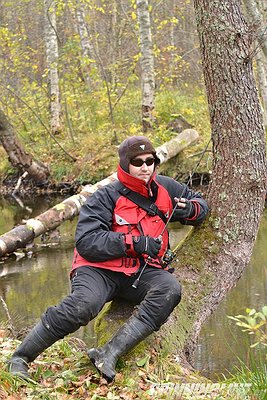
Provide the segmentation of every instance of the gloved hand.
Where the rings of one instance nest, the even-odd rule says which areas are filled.
[[[175,197],[174,199],[178,204],[173,216],[174,219],[182,218],[184,219],[193,217],[195,210],[194,204],[190,201],[184,198],[177,198]]]
[[[161,246],[161,239],[159,238],[155,238],[148,236],[137,236],[133,237],[133,245],[134,249],[137,254],[142,254],[144,253],[148,255],[152,258],[156,258],[160,250]]]

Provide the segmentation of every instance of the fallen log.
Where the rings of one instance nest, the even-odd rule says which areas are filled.
[[[25,224],[19,225],[8,232],[0,236],[0,257],[13,252],[20,248],[24,247],[31,242],[37,237],[44,233],[55,229],[64,221],[72,219],[79,214],[80,209],[88,197],[92,195],[97,189],[106,185],[116,180],[118,175],[114,172],[113,174],[93,185],[85,185],[81,192],[68,198],[35,218],[28,219]],[[192,129],[187,129],[168,142],[156,148],[157,154],[161,161],[161,163],[164,163],[190,145],[198,140],[199,136],[198,132]]]

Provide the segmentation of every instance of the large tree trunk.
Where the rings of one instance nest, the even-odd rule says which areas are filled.
[[[18,140],[12,126],[9,122],[4,113],[0,109],[0,141],[2,145],[7,153],[9,161],[13,167],[21,171],[27,171],[30,177],[39,183],[45,182],[49,175],[49,170],[45,165],[38,161],[34,160],[32,156],[24,150],[23,146]]]
[[[12,253],[18,249],[24,247],[35,238],[48,231],[54,230],[56,228],[62,223],[67,220],[73,219],[79,212],[82,205],[90,195],[92,195],[97,189],[106,185],[117,179],[116,172],[110,176],[94,185],[86,185],[79,194],[72,196],[35,218],[30,219],[26,221],[26,224],[18,226],[6,233],[0,236],[0,257],[8,253]],[[157,152],[162,164],[176,155],[186,147],[198,140],[199,136],[198,132],[192,129],[185,130],[170,141],[157,148]]]
[[[151,30],[150,15],[148,7],[148,0],[137,0],[137,12],[139,27],[140,36],[141,54],[141,73],[142,95],[142,122],[144,131],[146,131],[153,126],[153,123],[155,119],[153,116],[154,104],[155,78],[154,67],[154,59],[152,49],[152,39]]]
[[[194,0],[204,73],[208,99],[212,129],[213,153],[213,163],[212,180],[209,187],[208,200],[210,208],[210,217],[201,230],[196,231],[184,252],[183,265],[178,275],[186,279],[187,293],[183,308],[190,314],[189,318],[184,315],[188,332],[183,343],[188,359],[191,360],[198,336],[202,325],[242,274],[250,259],[265,201],[266,187],[266,172],[265,141],[260,106],[253,74],[252,61],[249,57],[252,39],[237,0],[208,1],[202,0]],[[192,254],[191,258],[186,256]]]
[[[49,76],[49,84],[50,110],[51,126],[51,130],[53,134],[57,134],[62,131],[61,120],[60,90],[59,89],[58,62],[58,43],[57,36],[56,15],[55,0],[44,0],[45,41],[46,45],[47,60],[47,64]]]

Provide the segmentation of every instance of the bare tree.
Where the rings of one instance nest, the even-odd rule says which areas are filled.
[[[33,159],[31,155],[25,151],[22,145],[18,140],[16,135],[14,129],[3,112],[4,111],[0,110],[0,141],[2,145],[7,153],[11,165],[20,171],[24,171],[28,172],[29,176],[37,182],[41,183],[46,181],[49,175],[49,171],[47,167],[42,163]]]
[[[57,36],[56,15],[56,5],[55,0],[44,0],[45,22],[45,38],[47,57],[47,64],[49,76],[49,92],[50,98],[51,130],[53,134],[57,134],[62,131],[61,120],[60,91],[59,86],[58,63],[58,40]]]
[[[153,115],[154,103],[155,82],[154,63],[154,59],[152,49],[152,40],[151,29],[150,16],[148,6],[148,0],[137,0],[137,13],[139,25],[140,38],[141,54],[141,73],[142,95],[142,122],[144,131],[146,131],[153,126],[154,119]]]

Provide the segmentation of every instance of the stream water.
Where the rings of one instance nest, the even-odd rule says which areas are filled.
[[[26,256],[19,251],[7,260],[0,262],[0,295],[6,303],[16,326],[20,328],[33,324],[48,306],[57,304],[67,293],[69,288],[69,274],[73,251],[74,234],[76,221],[63,223],[60,229],[60,238],[56,235],[51,239],[53,244],[47,247],[46,237],[37,239],[37,248]],[[260,229],[254,249],[250,264],[236,286],[213,314],[203,328],[200,336],[195,359],[195,367],[208,377],[213,378],[218,374],[233,372],[238,358],[247,363],[249,343],[248,335],[244,333],[226,316],[230,315],[245,314],[245,308],[260,308],[266,304],[267,292],[267,248],[266,244],[267,230],[267,209],[262,218]],[[61,199],[50,199],[41,197],[31,202],[25,202],[23,209],[13,201],[0,200],[0,235],[9,230],[24,218],[33,217],[43,212],[54,204],[63,200]],[[185,235],[184,229],[174,224],[171,228],[171,242],[175,243]],[[76,334],[84,338],[89,345],[95,341],[93,329],[89,326]],[[3,308],[0,303],[0,322],[6,321],[7,317]]]

